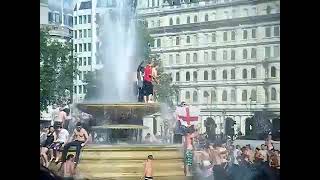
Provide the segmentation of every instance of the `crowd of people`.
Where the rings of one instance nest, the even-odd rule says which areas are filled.
[[[200,180],[267,180],[275,180],[280,179],[280,151],[274,148],[270,134],[266,139],[265,143],[257,147],[253,147],[249,144],[242,147],[239,145],[234,145],[232,141],[218,141],[215,143],[210,143],[201,135],[197,131],[192,125],[191,127],[187,128],[184,136],[185,158],[185,170],[186,176],[192,176]]]

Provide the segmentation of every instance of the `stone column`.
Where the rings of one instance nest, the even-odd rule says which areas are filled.
[[[246,135],[245,132],[245,117],[244,116],[240,116],[240,126],[241,132],[244,134],[242,135]]]

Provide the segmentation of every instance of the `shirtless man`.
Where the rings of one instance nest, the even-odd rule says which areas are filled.
[[[145,161],[144,170],[144,176],[145,180],[152,180],[153,178],[153,165],[152,163],[153,157],[152,155],[148,155],[148,159]]]
[[[64,180],[73,179],[73,177],[75,174],[74,158],[74,155],[73,154],[69,154],[67,157],[67,159],[63,166],[64,169],[63,174]]]
[[[88,141],[88,135],[87,131],[83,128],[82,127],[80,122],[79,121],[76,125],[76,129],[74,130],[72,138],[73,138],[73,141],[69,143],[66,144],[63,151],[62,157],[63,162],[65,162],[66,156],[70,147],[72,146],[76,146],[76,152],[75,163],[78,163],[79,159],[80,152],[81,148],[85,146]]]
[[[186,147],[185,156],[185,162],[186,176],[192,176],[191,169],[192,169],[193,159],[193,138],[194,138],[198,135],[195,132],[193,125],[187,129],[187,134],[185,136],[185,149]]]
[[[67,113],[65,112],[63,108],[59,108],[59,112],[60,111],[57,118],[56,117],[54,124],[55,122],[55,125],[59,123],[60,123],[62,127],[66,129],[65,126],[65,121],[67,117]]]

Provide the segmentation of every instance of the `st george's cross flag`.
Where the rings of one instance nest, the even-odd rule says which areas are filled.
[[[180,121],[181,125],[188,127],[192,125],[196,125],[199,121],[200,117],[199,118],[200,112],[199,108],[192,106],[184,106],[182,107],[177,107],[175,112],[176,114],[176,119]]]

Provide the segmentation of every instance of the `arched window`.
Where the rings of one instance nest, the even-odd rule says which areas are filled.
[[[206,22],[209,21],[209,17],[207,13],[205,16],[205,20]]]
[[[172,25],[173,25],[173,19],[171,17],[170,20],[169,24]]]
[[[197,19],[198,21],[196,14],[194,17],[194,23],[197,23]]]
[[[179,25],[180,24],[180,20],[178,16],[176,19],[176,24]]]
[[[276,67],[272,66],[271,69],[271,77],[276,77]]]
[[[190,72],[186,72],[186,81],[190,81]]]
[[[190,24],[190,16],[188,16],[187,19],[187,24]]]
[[[235,40],[236,33],[234,32],[236,31],[232,31],[231,34],[231,40]]]
[[[178,37],[176,37],[176,45],[180,45],[180,38]]]
[[[223,60],[227,60],[227,51],[225,49],[223,52]]]
[[[180,80],[180,73],[178,72],[176,72],[176,81],[179,82]]]
[[[251,70],[251,78],[254,79],[256,78],[256,70],[257,69],[253,68]]]
[[[187,36],[186,41],[188,43],[190,43],[190,36]]]
[[[247,50],[245,49],[243,49],[243,59],[247,59]]]
[[[193,81],[197,81],[197,72],[195,70],[193,73]]]
[[[197,53],[193,53],[193,62],[196,63],[197,61]]]
[[[227,91],[225,89],[222,94],[222,101],[227,101]]]
[[[231,69],[231,79],[235,79],[235,69]]]
[[[193,94],[193,101],[194,103],[198,102],[198,98],[197,91],[194,91]]]
[[[257,94],[255,89],[252,89],[251,92],[251,98],[250,96],[251,100],[252,101],[256,101],[257,99]]]
[[[247,90],[243,90],[242,93],[242,101],[247,101]]]
[[[267,6],[266,11],[267,14],[270,14],[272,9],[270,6]]]
[[[243,39],[247,39],[247,34],[248,36],[247,30],[243,30]]]
[[[190,54],[188,52],[186,55],[186,64],[190,64]]]
[[[257,48],[251,48],[251,58],[254,59],[256,58],[256,52],[257,54],[256,49]]]
[[[208,80],[208,72],[206,71],[204,71],[204,80]]]
[[[212,70],[211,74],[211,78],[212,80],[216,80],[216,71],[214,70]]]
[[[247,70],[245,69],[243,69],[242,73],[242,77],[243,79],[247,79]]]
[[[216,33],[214,31],[212,34],[212,42],[216,42]]]
[[[235,60],[236,53],[234,49],[232,49],[231,52],[231,60]]]
[[[211,103],[213,103],[217,101],[216,93],[213,89],[211,92]]]
[[[204,91],[203,96],[204,98],[208,98],[209,97],[209,93],[206,91]]]
[[[188,91],[186,91],[185,98],[189,100],[190,98],[190,92]]]
[[[233,88],[231,91],[231,100],[232,102],[236,102],[236,92]]]
[[[223,79],[226,80],[227,78],[227,70],[223,70]]]
[[[275,101],[277,98],[276,90],[277,89],[273,88],[271,90],[271,100]]]

